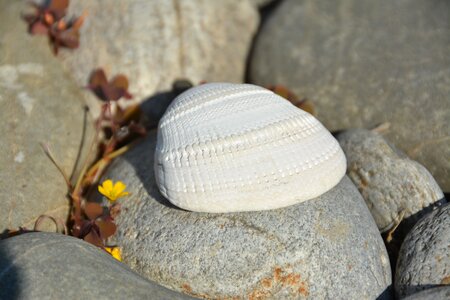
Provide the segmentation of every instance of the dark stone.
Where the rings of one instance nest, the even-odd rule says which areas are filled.
[[[400,297],[404,297],[426,289],[441,285],[450,285],[450,203],[436,210],[419,221],[413,229],[407,235],[401,247],[397,264],[395,280],[395,286],[396,294]]]

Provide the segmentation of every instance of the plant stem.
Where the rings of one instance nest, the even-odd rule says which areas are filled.
[[[70,195],[72,200],[72,206],[74,210],[73,214],[73,218],[76,226],[80,226],[81,222],[81,196],[82,192],[81,189],[84,177],[88,168],[88,164],[94,148],[97,143],[98,138],[100,130],[96,125],[96,131],[91,143],[87,154],[83,164],[82,170],[78,176],[76,184],[74,189]]]
[[[88,163],[94,147],[97,143],[98,136],[99,134],[99,130],[96,129],[96,131],[95,136],[94,136],[90,145],[89,150],[84,162],[83,163],[83,167],[77,179],[77,181],[75,187],[74,192],[78,192],[83,181],[83,179],[85,175],[88,168]]]
[[[118,156],[124,153],[129,150],[131,146],[135,144],[135,142],[133,142],[118,149],[110,153],[94,164],[89,170],[86,175],[86,178],[91,178],[99,174],[96,172],[100,169],[104,169],[109,161]]]
[[[69,194],[72,190],[72,185],[70,182],[69,178],[62,168],[59,165],[56,161],[51,151],[49,146],[43,143],[40,143],[40,145],[47,156],[55,166],[63,177],[69,190]]]
[[[112,136],[112,140],[116,135],[116,126],[113,114],[112,115],[111,100],[108,100],[107,105],[108,110],[111,124]]]

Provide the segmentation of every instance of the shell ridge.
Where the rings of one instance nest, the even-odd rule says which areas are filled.
[[[167,123],[176,121],[178,119],[188,114],[194,113],[194,112],[204,108],[211,105],[227,100],[244,96],[252,96],[260,94],[262,95],[267,94],[271,94],[271,91],[261,90],[252,90],[250,91],[234,91],[231,93],[220,98],[216,98],[217,94],[208,94],[206,98],[211,98],[211,100],[205,102],[205,99],[200,99],[202,100],[191,104],[189,108],[181,107],[174,109],[174,111],[168,114],[166,118],[161,119],[162,121],[159,126],[160,128],[167,126]]]
[[[241,140],[252,141],[248,136],[256,135],[270,137],[272,136],[264,132],[266,129],[281,123],[288,123],[288,127],[294,129],[298,126],[303,126],[302,130],[283,136],[277,138],[273,138],[268,140],[258,141],[254,143],[249,142],[244,144],[248,147],[242,147],[238,150],[245,150],[281,140],[296,136],[303,137],[308,137],[319,131],[324,127],[319,122],[308,124],[308,126],[304,126],[297,118],[299,116],[292,116],[286,119],[262,125],[262,126],[234,134],[230,134],[226,136],[209,138],[202,141],[196,140],[196,143],[201,146],[205,146],[211,143],[210,147],[205,147],[206,152],[211,147],[217,150],[217,141],[224,139],[230,139],[229,144],[233,144],[232,138],[234,135],[234,142]],[[161,153],[178,152],[186,152],[186,148],[191,145],[187,145],[176,149],[159,149]],[[202,151],[200,150],[195,151],[193,152]]]
[[[265,186],[265,188],[270,188],[270,186],[278,185],[277,182],[281,182],[283,178],[287,179],[297,175],[297,173],[293,173],[282,176],[275,176],[271,174],[254,178],[250,181],[245,183],[241,182],[238,184],[232,184],[235,182],[226,182],[220,183],[220,185],[218,181],[210,183],[210,189],[205,189],[203,184],[199,185],[191,185],[192,189],[188,189],[187,185],[185,184],[182,189],[177,189],[174,187],[166,188],[166,192],[162,195],[166,195],[171,192],[174,193],[191,193],[196,191],[203,193],[210,193],[216,191],[220,191],[226,189],[246,188],[255,186],[255,183],[260,184]],[[252,190],[257,190],[261,188],[256,188]]]
[[[196,105],[204,101],[209,98],[219,96],[225,92],[230,94],[242,91],[263,91],[267,93],[272,93],[271,91],[267,90],[255,85],[248,84],[244,84],[240,86],[233,84],[211,83],[213,84],[206,84],[198,86],[194,89],[190,89],[179,95],[172,102],[168,108],[169,113],[172,114],[191,106]],[[211,87],[214,86],[215,88]],[[218,90],[217,85],[219,88]]]
[[[343,154],[340,150],[339,144],[336,142],[330,145],[323,151],[318,153],[314,156],[307,160],[303,162],[299,161],[300,160],[293,159],[294,163],[290,166],[284,167],[286,168],[276,170],[271,174],[274,175],[277,173],[282,173],[286,172],[291,169],[299,169],[294,173],[298,173],[301,170],[305,171],[325,162],[329,160],[341,152],[341,156]],[[255,176],[254,179],[262,178],[268,176],[268,174],[264,174],[261,176]],[[322,142],[315,146],[318,148],[322,148],[323,144]],[[200,165],[191,165],[194,167],[198,167]],[[173,169],[175,170],[178,168],[174,167]],[[294,175],[293,173],[290,175]]]

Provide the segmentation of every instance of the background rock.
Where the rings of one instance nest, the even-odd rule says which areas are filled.
[[[68,201],[65,197],[67,190],[64,180],[53,164],[46,156],[39,143],[44,142],[50,145],[59,164],[69,175],[84,159],[84,155],[78,156],[79,148],[86,150],[82,144],[83,136],[86,142],[91,140],[91,120],[84,110],[84,99],[79,87],[63,72],[61,65],[52,54],[46,36],[30,36],[27,32],[27,26],[20,16],[26,10],[25,1],[1,1],[0,6],[0,103],[2,107],[0,114],[2,122],[2,137],[0,143],[0,201],[2,205],[0,212],[0,232],[8,228],[16,228],[20,226],[32,227],[35,218],[42,214],[47,214],[59,217],[65,221],[68,213]],[[48,230],[54,230],[51,226]]]
[[[6,299],[114,299],[118,297],[124,299],[193,299],[169,290],[141,277],[103,251],[90,244],[75,238],[53,233],[30,233],[0,241],[0,298]]]
[[[337,138],[347,158],[347,174],[358,188],[371,212],[380,231],[384,232],[390,229],[400,217],[403,211],[405,219],[415,215],[415,222],[423,215],[419,214],[422,210],[444,198],[442,191],[431,175],[423,166],[407,157],[388,143],[381,135],[375,132],[363,129],[352,129],[339,134]],[[415,224],[411,222],[410,228]]]
[[[313,298],[345,298],[349,299],[389,297],[388,287],[391,282],[391,272],[386,251],[375,224],[360,195],[348,178],[344,178],[335,188],[319,198],[282,209],[250,213],[212,214],[189,212],[174,207],[160,195],[156,186],[153,169],[153,160],[156,136],[153,131],[147,139],[113,163],[105,177],[124,181],[132,195],[122,201],[122,212],[117,220],[118,226],[117,243],[123,247],[124,262],[142,275],[163,285],[195,296],[211,298],[252,298],[264,297],[276,299],[309,297]]]
[[[250,77],[252,82],[261,85],[284,84],[300,96],[309,98],[314,104],[319,118],[330,131],[355,127],[371,127],[385,121],[391,122],[391,128],[387,135],[388,139],[412,158],[424,165],[433,175],[444,191],[450,191],[450,100],[450,13],[450,2],[441,0],[435,1],[391,1],[351,0],[339,1],[317,0],[285,0],[267,21],[256,43],[251,63]]]
[[[129,90],[138,102],[156,93],[169,89],[174,80],[181,77],[191,79],[195,85],[202,80],[215,81],[242,82],[244,75],[247,55],[253,35],[258,25],[258,11],[248,0],[214,1],[178,1],[157,1],[133,0],[117,2],[108,0],[90,1],[71,0],[69,14],[80,15],[84,9],[89,13],[81,29],[80,48],[72,52],[61,53],[62,59],[79,84],[85,85],[92,70],[97,67],[103,67],[110,75],[122,73],[129,77],[131,86]]]
[[[450,285],[450,205],[447,204],[424,218],[414,227],[406,237],[400,251],[396,272],[395,288],[398,296],[403,297],[428,288],[441,285]]]

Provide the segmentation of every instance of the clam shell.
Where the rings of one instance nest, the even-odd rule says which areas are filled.
[[[346,170],[346,159],[338,143],[330,133],[319,121],[309,114],[299,109],[283,98],[264,88],[248,84],[210,83],[192,88],[177,97],[169,107],[159,123],[154,165],[157,184],[160,191],[174,205],[187,210],[212,213],[267,210],[284,207],[317,197],[334,187],[344,175]]]

